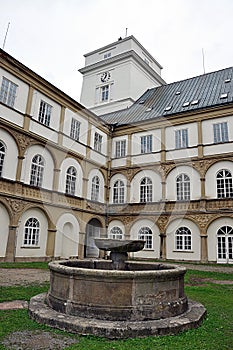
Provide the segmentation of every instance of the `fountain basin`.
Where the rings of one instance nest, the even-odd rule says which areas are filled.
[[[113,321],[139,321],[163,319],[179,315],[188,310],[188,303],[187,298],[184,293],[184,276],[186,269],[175,265],[166,264],[134,262],[126,262],[126,271],[122,270],[112,270],[112,266],[110,261],[102,260],[72,260],[68,261],[58,261],[49,263],[50,273],[50,288],[46,298],[48,306],[60,313],[88,318]]]

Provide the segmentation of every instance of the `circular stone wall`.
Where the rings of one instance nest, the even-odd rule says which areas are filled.
[[[188,309],[188,302],[184,292],[184,275],[187,269],[173,265],[167,264],[128,262],[126,264],[126,271],[111,270],[111,261],[101,260],[71,260],[52,262],[49,264],[50,272],[50,288],[46,300],[49,307],[61,313],[82,317],[113,321],[140,321],[164,319],[182,314]]]

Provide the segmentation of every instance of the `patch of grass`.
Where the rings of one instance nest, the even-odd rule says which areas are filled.
[[[232,281],[233,279],[233,274],[216,272],[201,271],[195,270],[190,270],[188,269],[185,275],[185,283],[188,283],[190,278],[191,277],[206,278],[210,278],[214,280],[228,280]]]
[[[194,286],[186,285],[185,291],[189,298],[201,302],[207,309],[207,316],[203,323],[199,328],[181,333],[175,336],[152,337],[120,340],[116,341],[110,341],[106,339],[90,336],[86,336],[68,335],[80,339],[79,342],[66,348],[72,350],[129,350],[133,349],[140,350],[211,350],[231,350],[233,339],[232,333],[233,315],[233,305],[232,301],[233,289],[233,285],[204,284],[206,285]],[[1,340],[8,334],[15,331],[42,329],[52,332],[59,332],[30,320],[26,310],[11,310],[7,311],[0,311],[0,350],[5,349],[1,344]],[[23,299],[28,300],[32,296],[48,289],[48,284],[41,286],[13,287],[3,287],[1,290],[1,298],[7,300],[11,298]],[[201,278],[211,278],[220,280],[230,278],[229,274],[223,274],[212,272],[193,271],[189,270],[186,277],[195,276]],[[64,331],[63,335],[67,335]]]
[[[48,262],[0,262],[0,268],[25,268],[42,269],[48,269]]]
[[[29,301],[32,296],[45,292],[47,292],[49,288],[49,283],[45,283],[43,284],[37,284],[25,286],[21,286],[1,287],[0,285],[0,302],[18,300],[25,300]]]

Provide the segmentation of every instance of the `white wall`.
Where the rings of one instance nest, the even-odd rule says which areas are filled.
[[[1,241],[0,248],[0,257],[5,257],[7,244],[8,238],[9,228],[9,224],[10,222],[8,213],[5,207],[0,203],[0,215],[1,221],[0,240]]]
[[[216,176],[219,170],[224,169],[226,169],[230,171],[233,177],[233,162],[229,161],[220,161],[211,166],[208,170],[205,177],[205,187],[206,197],[209,198],[217,198],[217,193]]]
[[[3,129],[0,128],[0,140],[4,143],[6,151],[4,160],[2,177],[5,178],[12,180],[16,180],[16,175],[18,160],[18,148],[16,143],[12,136],[7,132]]]
[[[197,225],[193,222],[190,220],[183,218],[179,218],[179,219],[172,221],[168,226],[166,232],[166,247],[167,259],[188,260],[200,260],[201,254],[201,241],[199,229]],[[192,247],[191,251],[179,251],[175,249],[175,234],[176,230],[180,227],[186,227],[191,231],[192,243]]]
[[[131,182],[130,195],[130,202],[140,202],[140,184],[141,180],[145,177],[149,177],[152,181],[152,200],[153,202],[158,201],[162,199],[162,189],[161,180],[162,182],[160,175],[155,172],[152,170],[142,170],[135,175]]]
[[[78,250],[79,234],[80,228],[79,223],[75,216],[69,213],[64,213],[66,214],[61,215],[57,223],[57,229],[55,243],[55,254],[54,252],[55,257],[68,258],[72,256],[78,256]]]
[[[30,184],[31,166],[31,164],[32,160],[35,155],[39,154],[43,157],[45,161],[44,172],[43,177],[42,188],[44,188],[52,190],[53,188],[53,178],[54,162],[52,157],[49,151],[45,148],[39,145],[34,145],[30,147],[29,147],[25,153],[25,158],[23,161],[22,172],[21,177],[21,181],[25,182],[26,184]]]
[[[132,226],[130,230],[130,238],[133,239],[138,239],[138,235],[139,231],[142,227],[147,227],[151,229],[153,238],[152,239],[152,249],[147,249],[145,248],[141,251],[134,253],[132,253],[132,256],[137,257],[146,258],[144,257],[151,258],[159,258],[160,250],[160,244],[159,229],[156,224],[151,221],[151,220],[146,219],[142,219],[137,221],[132,225]]]
[[[82,191],[83,187],[83,172],[81,167],[79,163],[74,158],[70,158],[70,157],[64,160],[61,165],[60,168],[61,169],[59,179],[59,191],[63,192],[64,193],[66,189],[66,175],[67,169],[71,166],[72,166],[76,169],[77,173],[75,191],[75,196],[79,196],[82,197],[83,195]]]
[[[46,250],[48,230],[48,224],[47,219],[43,211],[37,208],[31,208],[33,209],[29,209],[23,213],[19,221],[19,224],[17,238],[16,253],[16,257],[31,257],[35,258],[40,257],[45,257],[46,255]],[[24,237],[24,227],[27,220],[32,217],[37,219],[39,221],[40,225],[40,231],[39,242],[38,246],[32,247],[24,247],[23,243]]]
[[[229,226],[233,227],[233,218],[227,217],[223,217],[218,219],[217,219],[210,224],[207,231],[208,239],[208,260],[212,262],[216,262],[217,260],[217,231],[223,226]]]
[[[198,172],[193,168],[189,166],[178,166],[172,170],[168,175],[166,181],[166,199],[169,200],[177,200],[176,187],[176,180],[177,176],[183,173],[189,176],[190,180],[190,198],[191,200],[200,199],[201,195],[201,185],[200,176]]]
[[[16,95],[15,103],[13,108],[21,112],[21,113],[25,113],[29,88],[28,84],[24,83],[24,82],[13,75],[7,71],[2,68],[0,68],[0,87],[2,84],[2,77],[4,77],[12,82],[18,86],[17,90]]]

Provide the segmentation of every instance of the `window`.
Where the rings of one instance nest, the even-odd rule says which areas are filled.
[[[125,190],[123,181],[119,180],[115,182],[113,188],[113,203],[124,203],[124,192]]]
[[[150,178],[146,177],[142,179],[140,185],[140,202],[152,202],[152,182]]]
[[[152,135],[146,135],[141,137],[141,152],[142,154],[147,153],[151,153],[152,151]]]
[[[177,229],[175,233],[175,249],[177,250],[181,250],[190,251],[192,246],[191,231],[186,227],[181,227]]]
[[[223,122],[221,123],[213,124],[214,139],[214,143],[222,143],[227,142],[229,141],[228,132],[228,126],[227,122]]]
[[[106,53],[104,55],[104,59],[110,58],[111,56],[111,52]]]
[[[217,256],[218,262],[228,263],[229,262],[233,262],[233,228],[230,226],[222,226],[217,232]]]
[[[52,106],[45,102],[41,100],[40,105],[39,112],[39,116],[38,121],[46,126],[49,126],[50,124],[50,120],[51,116]]]
[[[94,149],[99,152],[101,152],[102,144],[103,137],[99,134],[100,133],[95,132],[94,141]]]
[[[66,194],[73,195],[75,195],[75,191],[76,181],[77,174],[76,169],[72,166],[68,168],[66,175]]]
[[[1,140],[0,142],[0,177],[2,177],[3,171],[3,167],[5,155],[5,146]]]
[[[147,249],[151,249],[153,248],[152,239],[152,232],[150,228],[146,227],[143,227],[139,230],[138,237],[139,240],[143,240],[147,243],[145,243],[145,247],[143,248]]]
[[[80,128],[80,122],[77,120],[73,118],[72,118],[71,122],[70,137],[75,140],[77,141],[79,140]]]
[[[116,149],[115,156],[116,158],[125,157],[126,153],[126,140],[119,140],[121,141],[116,141]]]
[[[109,238],[114,239],[123,239],[123,233],[120,227],[118,227],[116,226],[112,228],[110,232]]]
[[[91,200],[96,201],[100,200],[99,199],[99,193],[100,185],[100,181],[98,176],[94,176],[92,180],[91,198]]]
[[[29,218],[25,224],[24,229],[24,237],[23,244],[27,246],[38,246],[39,242],[40,225],[38,220],[35,218]]]
[[[178,149],[183,148],[187,148],[188,146],[188,129],[180,129],[175,131],[175,148]]]
[[[44,160],[42,156],[40,155],[35,155],[32,160],[31,169],[30,185],[38,187],[40,187],[42,186],[44,167]]]
[[[216,176],[217,186],[217,198],[232,198],[233,196],[232,176],[231,172],[229,170],[223,169],[219,171]]]
[[[108,101],[109,99],[109,85],[104,85],[106,86],[102,86],[101,89],[101,101],[104,102]]]
[[[14,106],[16,95],[16,91],[18,86],[9,80],[4,77],[3,76],[2,82],[0,94],[0,101],[5,104],[6,104],[11,107],[15,107]]]
[[[185,174],[180,174],[176,179],[176,186],[177,196],[177,200],[190,200],[190,180],[189,176]]]

